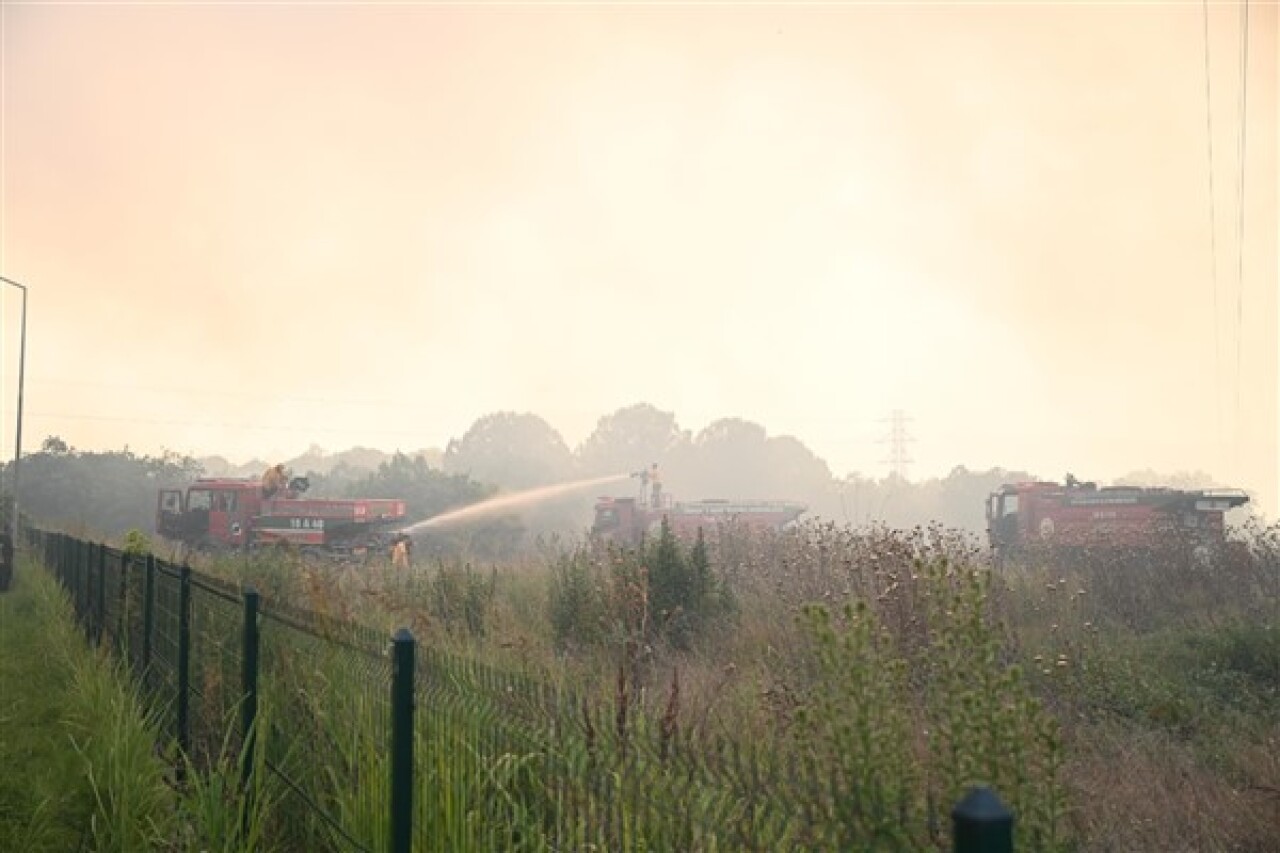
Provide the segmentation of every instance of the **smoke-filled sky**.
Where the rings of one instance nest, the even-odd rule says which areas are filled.
[[[0,273],[30,286],[24,446],[55,433],[81,449],[135,448],[275,459],[309,446],[440,447],[495,410],[536,411],[575,445],[604,413],[643,400],[670,411],[695,432],[719,416],[741,416],[802,440],[837,473],[885,473],[887,415],[896,408],[910,415],[912,476],[942,475],[958,464],[1107,479],[1135,469],[1204,470],[1277,506],[1277,271],[1277,5],[1249,6],[1244,162],[1241,169],[1242,7],[1213,3],[1206,9],[1199,4],[764,6],[50,5],[4,2]],[[4,288],[3,442],[12,448],[20,301]]]

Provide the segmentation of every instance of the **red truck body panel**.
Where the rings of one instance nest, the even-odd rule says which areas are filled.
[[[1211,545],[1222,543],[1225,532],[1224,516],[1227,511],[1248,502],[1248,496],[1240,490],[1181,490],[1165,488],[1113,487],[1098,488],[1090,483],[1029,482],[1005,485],[987,499],[988,538],[996,551],[1035,546],[1059,548],[1110,547],[1118,548],[1151,547],[1173,538]]]
[[[771,529],[780,529],[806,512],[807,506],[795,502],[755,500],[708,500],[688,502],[676,502],[666,506],[654,507],[632,498],[601,497],[597,501],[592,532],[602,537],[634,544],[647,535],[655,535],[665,517],[673,533],[682,538],[693,539],[700,528],[707,531],[721,523],[730,522]]]

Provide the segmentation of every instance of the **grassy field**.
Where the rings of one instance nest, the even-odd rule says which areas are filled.
[[[0,791],[0,850],[60,853],[70,850],[130,851],[154,849],[170,841],[177,800],[167,780],[168,765],[156,752],[158,740],[141,703],[110,661],[92,652],[73,622],[68,602],[51,576],[29,564],[20,564],[12,590],[0,597]]]
[[[90,645],[76,622],[70,600],[51,574],[30,561],[21,560],[12,590],[0,596],[0,805],[0,850],[30,853],[171,851],[185,853],[257,849],[264,814],[274,802],[266,790],[258,808],[246,810],[250,820],[243,822],[237,756],[225,751],[214,763],[198,768],[179,755],[163,725],[165,702],[145,699],[120,660]]]
[[[899,531],[812,524],[779,536],[725,528],[694,548],[659,538],[637,552],[553,543],[521,563],[493,566],[453,560],[396,572],[387,565],[338,571],[285,554],[204,561],[196,568],[260,590],[267,601],[369,626],[377,638],[407,624],[420,642],[415,833],[422,849],[820,849],[949,850],[949,808],[971,783],[991,783],[1016,813],[1018,850],[1271,851],[1280,829],[1280,529],[1247,531],[1246,544],[1206,567],[1178,547],[1136,558],[1099,554],[1065,568],[1037,559],[993,573],[970,538],[938,527]],[[388,829],[386,659],[268,621],[264,630],[263,713],[274,720],[265,748],[312,803],[265,797],[257,818],[259,849],[345,849],[344,832],[368,849],[381,849]],[[190,811],[207,830],[237,813],[225,786],[206,785]],[[221,767],[222,779],[235,770],[233,755]]]

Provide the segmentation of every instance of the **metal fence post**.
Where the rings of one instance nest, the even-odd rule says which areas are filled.
[[[249,586],[244,593],[242,668],[242,689],[244,694],[241,720],[243,741],[241,773],[241,784],[244,795],[241,825],[242,838],[247,838],[252,808],[253,778],[257,732],[259,658],[260,635],[259,630],[260,595],[256,590]]]
[[[144,686],[149,680],[153,630],[154,626],[154,608],[156,561],[154,555],[148,554],[146,560],[145,569],[143,615],[143,631],[141,661],[141,670]]]
[[[105,580],[107,568],[107,547],[104,543],[97,546],[95,569],[97,577],[95,609],[96,613],[94,621],[95,644],[100,646],[105,633],[105,604],[106,600],[105,589],[106,585]]]
[[[952,811],[954,831],[954,853],[1013,853],[1013,814],[989,787],[982,786],[971,789]]]
[[[191,568],[184,564],[180,571],[180,581],[178,611],[177,688],[176,706],[177,742],[184,755],[190,751],[190,723],[189,719],[190,703],[191,591]]]
[[[79,569],[81,594],[80,599],[80,607],[78,615],[82,626],[85,630],[87,639],[92,639],[91,632],[91,623],[93,544],[81,539]]]
[[[92,564],[92,544],[79,539],[79,559],[78,563],[80,596],[77,616],[85,630],[87,639],[91,639],[91,588],[92,576],[91,572]]]
[[[73,603],[76,621],[79,626],[82,615],[82,608],[84,596],[84,579],[83,566],[84,562],[83,549],[83,542],[78,539],[70,539],[69,544],[71,551],[70,559],[71,579],[74,585]]]
[[[415,642],[413,635],[407,628],[400,628],[393,637],[391,700],[391,778],[390,817],[391,821],[390,850],[394,853],[410,853],[412,846],[412,833],[414,742]]]
[[[114,643],[117,653],[123,652],[127,649],[128,603],[128,581],[132,563],[131,555],[126,551],[122,551],[120,557],[120,580],[118,598],[118,611],[116,623],[114,630]]]

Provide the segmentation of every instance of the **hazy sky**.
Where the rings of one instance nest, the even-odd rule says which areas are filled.
[[[883,473],[885,417],[899,407],[911,416],[913,475],[945,474],[955,463],[1108,479],[1133,469],[1204,470],[1277,502],[1277,344],[1277,5],[1250,5],[1243,250],[1240,239],[1241,15],[1237,5],[1209,6],[1211,113],[1207,113],[1202,5],[706,6],[52,5],[3,3],[2,198],[0,273],[30,285],[24,444],[32,450],[52,432],[81,448],[168,449],[274,459],[309,446],[440,447],[492,410],[536,411],[576,445],[603,414],[641,400],[672,411],[691,430],[731,414],[801,438],[837,472]],[[4,289],[3,442],[12,453],[19,302]],[[1214,202],[1211,206],[1208,117],[1212,116]]]

